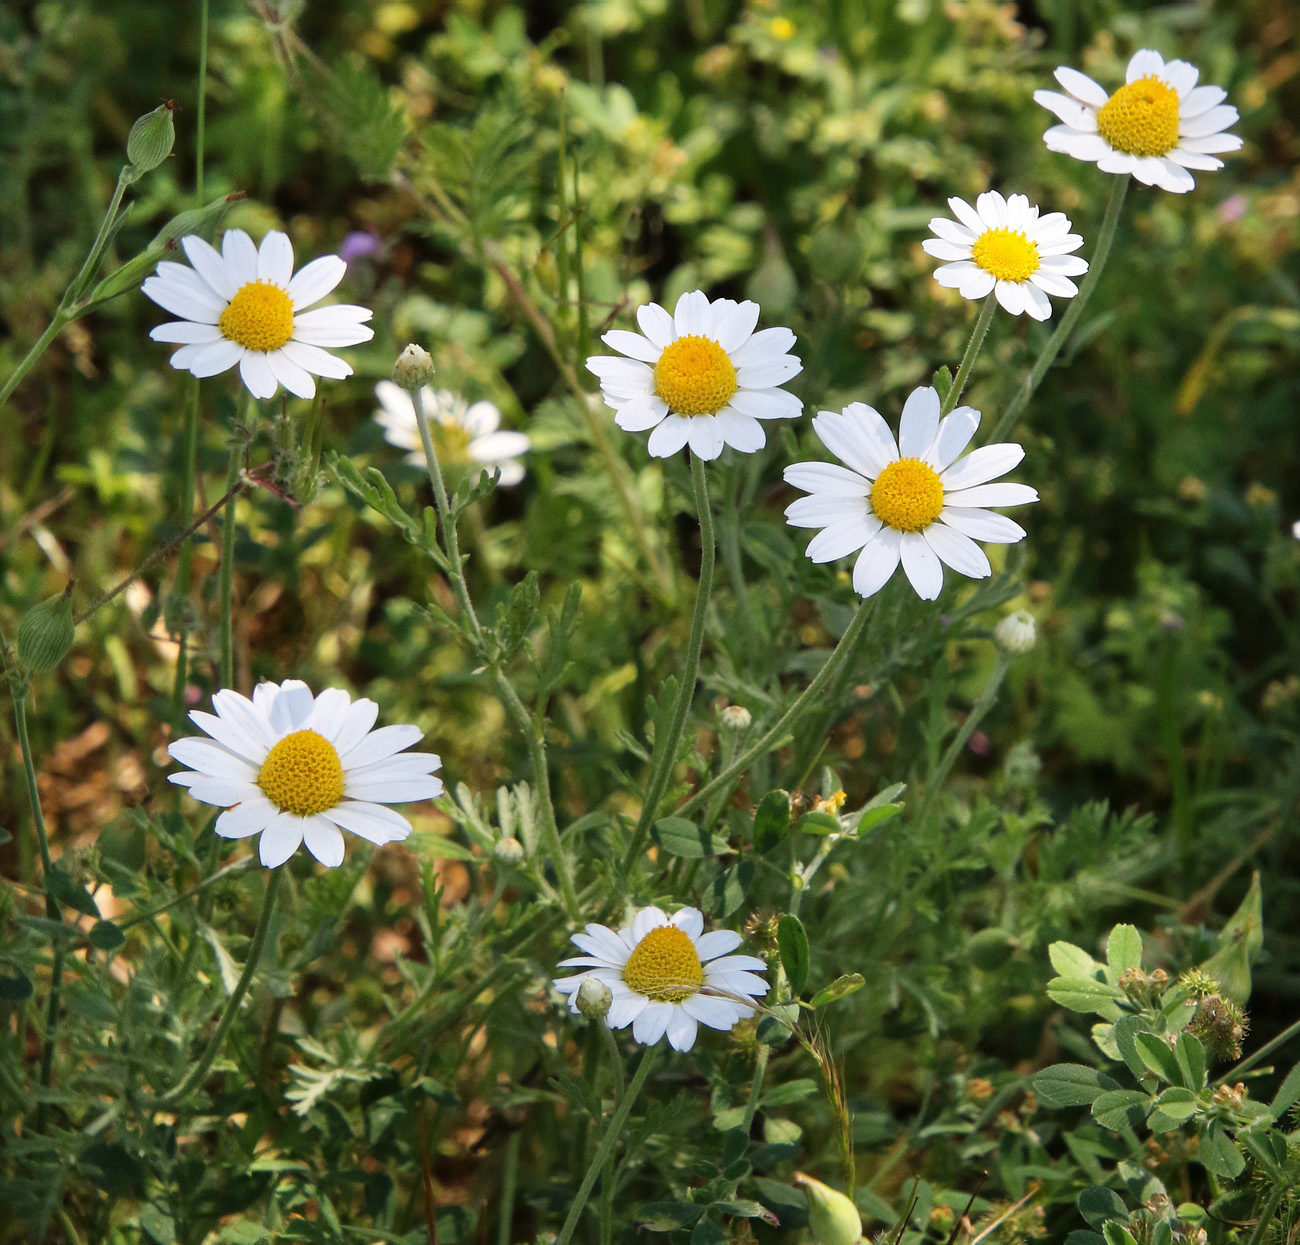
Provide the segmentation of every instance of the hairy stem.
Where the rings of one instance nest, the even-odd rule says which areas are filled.
[[[990,293],[984,301],[956,374],[942,403],[941,415],[947,415],[954,409],[966,385],[972,368],[979,354],[997,305],[995,293]]]

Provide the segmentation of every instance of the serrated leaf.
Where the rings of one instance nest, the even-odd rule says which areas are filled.
[[[797,997],[803,993],[806,988],[809,970],[809,944],[804,926],[797,916],[786,914],[781,917],[778,923],[778,945],[782,963],[793,995]]]
[[[840,976],[812,997],[808,1007],[815,1009],[849,996],[864,987],[865,979],[862,974],[853,973]]]
[[[782,789],[766,793],[755,812],[752,833],[755,850],[764,855],[785,840],[790,827],[790,794]]]
[[[1061,977],[1078,977],[1091,978],[1099,966],[1092,956],[1077,946],[1063,941],[1057,941],[1050,945],[1048,951],[1050,961],[1053,967]]]
[[[1112,929],[1107,942],[1107,961],[1112,974],[1117,978],[1127,970],[1140,968],[1142,952],[1142,941],[1140,933],[1133,925],[1119,924]]]
[[[1055,1108],[1089,1105],[1104,1093],[1119,1089],[1118,1083],[1100,1070],[1084,1065],[1067,1063],[1049,1066],[1033,1077],[1033,1088],[1040,1102],[1046,1107]]]
[[[697,859],[724,854],[730,850],[727,841],[711,834],[687,819],[675,817],[666,817],[655,822],[651,830],[651,836],[654,842],[670,855],[688,859]]]
[[[1143,1064],[1151,1071],[1171,1085],[1179,1085],[1182,1080],[1182,1075],[1174,1052],[1165,1040],[1157,1035],[1149,1033],[1138,1033],[1135,1037],[1135,1045]]]
[[[1150,1109],[1153,1101],[1150,1095],[1139,1091],[1118,1089],[1103,1093],[1093,1102],[1091,1110],[1093,1118],[1101,1127],[1117,1131],[1127,1127],[1134,1128],[1141,1125]]]

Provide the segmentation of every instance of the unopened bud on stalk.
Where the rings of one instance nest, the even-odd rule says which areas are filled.
[[[173,120],[174,103],[169,99],[157,108],[141,117],[132,125],[127,141],[127,157],[130,165],[127,175],[128,181],[133,181],[162,164],[171,153],[175,140],[175,132]]]
[[[1011,655],[1020,655],[1032,650],[1036,642],[1036,623],[1034,618],[1028,611],[1018,610],[1002,618],[994,627],[994,639],[1004,652]]]
[[[608,1015],[612,1002],[612,992],[609,986],[603,982],[589,977],[581,983],[577,995],[577,1007],[579,1014],[589,1020],[602,1020]]]
[[[727,729],[738,732],[748,729],[752,724],[752,716],[749,710],[743,706],[737,705],[728,705],[720,712],[720,721],[722,726]]]
[[[19,663],[33,674],[43,674],[54,668],[65,656],[73,644],[75,630],[70,596],[72,585],[70,581],[64,593],[41,602],[28,611],[20,621],[17,637],[17,650]]]
[[[395,363],[393,373],[395,382],[401,387],[410,391],[417,390],[431,382],[435,372],[432,357],[427,351],[415,344],[408,344]]]
[[[816,1245],[856,1245],[862,1239],[862,1226],[860,1214],[852,1200],[844,1194],[801,1172],[797,1172],[794,1177],[795,1186],[803,1189],[808,1203],[809,1226]]]
[[[493,855],[501,862],[511,864],[521,861],[525,854],[525,849],[519,839],[513,836],[508,836],[499,840],[493,847]]]

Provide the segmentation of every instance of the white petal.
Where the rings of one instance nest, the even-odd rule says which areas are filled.
[[[1035,320],[1044,321],[1051,317],[1051,305],[1046,293],[1032,281],[1022,282],[1021,289],[1025,304],[1025,312]]]
[[[912,391],[905,403],[901,416],[899,440],[899,454],[905,458],[923,456],[933,442],[938,429],[941,404],[936,390],[930,386],[923,386]]]
[[[401,815],[379,803],[351,801],[346,800],[322,814],[335,824],[377,845],[403,840],[412,832],[411,824]]]
[[[879,590],[896,571],[900,560],[901,533],[894,528],[883,527],[877,536],[864,547],[855,564],[853,574],[853,586],[855,591],[864,598],[869,597]]]
[[[347,305],[334,305],[295,315],[292,341],[306,345],[328,348],[346,347],[363,343],[373,338],[374,330],[362,322],[372,317],[368,310]]]
[[[929,228],[942,240],[964,247],[967,251],[967,258],[977,235],[960,224],[943,217],[935,217],[929,223]]]
[[[237,281],[228,264],[212,246],[198,235],[190,235],[181,239],[182,248],[196,272],[218,297],[227,302],[233,298],[244,281]],[[233,233],[242,232],[233,230],[227,232],[227,239]]]
[[[747,973],[767,971],[767,965],[765,961],[758,957],[750,955],[729,955],[710,964],[706,977],[711,973],[716,972],[726,974],[742,972]],[[766,993],[767,987],[767,982],[760,979],[758,993]]]
[[[340,257],[332,255],[321,257],[309,263],[290,280],[287,291],[296,313],[305,309],[332,291],[346,274],[346,264]]]
[[[1097,166],[1101,171],[1118,175],[1134,173],[1140,161],[1139,157],[1127,153],[1112,151],[1097,159]]]
[[[349,767],[348,773],[351,778],[364,780],[368,782],[377,781],[380,777],[402,778],[421,777],[437,772],[441,767],[441,758],[438,754],[404,752],[376,761],[360,769]]]
[[[979,411],[967,406],[958,408],[942,419],[933,442],[923,459],[939,473],[944,472],[964,450],[979,427],[981,417]]]
[[[1113,150],[1105,139],[1094,133],[1083,133],[1070,127],[1056,126],[1045,132],[1044,139],[1049,150],[1069,155],[1077,159],[1096,163],[1111,154]]]
[[[190,719],[207,734],[230,752],[256,767],[264,760],[269,748],[217,716],[196,710],[189,714]]]
[[[782,385],[799,373],[802,369],[802,363],[798,358],[792,355],[783,354],[764,362],[747,363],[737,368],[737,383],[745,389],[762,389]]]
[[[697,1022],[679,1006],[672,1011],[666,1031],[669,1043],[673,1049],[684,1052],[690,1050],[695,1042],[698,1030]]]
[[[293,275],[294,252],[291,241],[285,233],[273,230],[268,232],[263,239],[257,255],[257,276],[259,280],[268,282],[286,290]]]
[[[974,450],[940,475],[946,498],[949,492],[968,488],[996,478],[1011,470],[1024,459],[1024,448],[1017,443],[997,443]]]
[[[1195,184],[1194,179],[1187,169],[1166,157],[1161,157],[1158,161],[1162,172],[1153,179],[1155,184],[1172,193],[1186,193],[1193,189]]]
[[[257,280],[257,249],[247,233],[239,229],[226,230],[222,245],[222,256],[236,287],[240,288]]]
[[[351,703],[344,722],[336,738],[332,741],[341,758],[346,756],[367,736],[377,719],[378,705],[367,697]]]
[[[1160,76],[1169,85],[1174,88],[1180,97],[1184,97],[1195,88],[1199,75],[1199,70],[1193,65],[1183,60],[1174,60],[1165,63]]]
[[[1030,283],[1036,286],[1045,292],[1060,297],[1072,297],[1078,294],[1078,286],[1066,277],[1041,267],[1029,279]]]
[[[1195,117],[1182,120],[1180,126],[1180,136],[1186,138],[1205,137],[1223,130],[1240,120],[1238,110],[1232,105],[1218,105]]]
[[[922,249],[931,256],[945,261],[955,261],[970,260],[972,253],[971,244],[956,244],[940,239],[927,239],[922,242]]]
[[[1202,86],[1194,89],[1183,95],[1180,104],[1180,117],[1184,120],[1202,115],[1225,100],[1228,92],[1218,86]]]
[[[770,987],[766,981],[747,972],[709,972],[706,978],[706,984],[713,989],[724,990],[730,993],[758,997],[765,995]]]
[[[728,405],[741,415],[758,419],[799,418],[803,412],[803,404],[800,398],[784,390],[776,388],[751,389],[740,388],[732,397]]]
[[[638,943],[653,929],[669,925],[668,916],[658,906],[648,906],[637,911],[633,919],[630,932],[635,943]]]
[[[271,684],[261,684],[255,692],[255,697],[260,693],[269,706],[266,711],[270,727],[280,736],[305,728],[314,708],[315,698],[304,681],[294,679],[283,680],[278,686]]]
[[[1019,283],[1002,280],[997,280],[995,287],[995,294],[1000,305],[1010,314],[1022,314],[1026,307],[1026,297]]]
[[[812,421],[814,431],[829,450],[855,471],[872,480],[891,462],[898,458],[899,451],[888,425],[875,409],[860,403],[853,403],[840,414],[824,410]]]
[[[651,433],[647,443],[648,452],[653,456],[663,458],[670,457],[678,452],[686,445],[690,431],[690,419],[674,414],[670,414],[657,425]]]
[[[1002,507],[1033,503],[1039,500],[1036,490],[1029,486],[1011,482],[1002,482],[979,485],[949,494],[945,489],[945,505],[961,507]]]
[[[843,497],[866,497],[870,491],[870,482],[857,473],[839,465],[816,462],[790,464],[786,467],[783,474],[785,481],[795,487],[810,492],[820,492]]]
[[[805,528],[824,527],[839,523],[851,517],[865,518],[870,512],[867,498],[855,499],[823,494],[813,494],[800,498],[790,504],[785,511],[787,522],[792,526]]]
[[[645,431],[658,425],[668,414],[667,404],[663,400],[652,394],[646,394],[631,399],[619,409],[615,417],[615,423],[625,431],[634,432]]]
[[[945,524],[936,522],[928,526],[922,534],[930,549],[948,566],[959,573],[973,579],[982,579],[991,575],[992,569],[987,556],[973,540]]]
[[[142,282],[141,292],[166,311],[190,321],[215,325],[224,311],[226,304],[211,291],[206,289],[201,293],[179,282],[156,277],[151,277]]]
[[[766,435],[761,424],[757,419],[733,409],[729,406],[718,413],[714,418],[726,444],[743,453],[751,453],[763,448],[766,442]]]
[[[1063,88],[1078,99],[1099,108],[1108,102],[1110,96],[1098,83],[1071,67],[1058,67],[1054,75]]]
[[[344,839],[338,827],[321,815],[304,819],[303,831],[305,843],[309,851],[319,863],[328,867],[336,867],[342,863],[344,856]]]
[[[190,371],[197,377],[204,378],[220,374],[241,361],[246,353],[245,348],[234,342],[223,338],[218,341],[203,345],[198,353],[189,364]]]
[[[313,377],[290,359],[282,350],[265,354],[265,359],[277,381],[290,393],[302,399],[312,399],[317,391]]]
[[[239,362],[240,373],[244,384],[254,397],[265,399],[273,397],[278,387],[278,382],[264,354],[245,350]]]
[[[1035,102],[1049,110],[1067,125],[1074,129],[1085,133],[1096,132],[1097,126],[1096,112],[1073,99],[1059,93],[1041,89],[1034,91],[1033,98]]]
[[[778,356],[787,354],[795,344],[797,339],[792,331],[783,327],[773,327],[756,332],[736,350],[730,354],[731,361],[738,371],[743,367],[768,361]]]
[[[169,343],[194,344],[209,344],[223,339],[219,329],[213,324],[190,321],[176,321],[159,325],[152,330],[149,335],[152,340]]]
[[[715,302],[715,324],[717,341],[729,354],[742,346],[753,334],[760,312],[759,304],[750,300],[731,305],[721,317],[716,316],[718,306]]]
[[[1182,151],[1207,154],[1232,152],[1241,149],[1244,140],[1236,135],[1221,133],[1200,138],[1183,137],[1178,145]]]
[[[725,444],[719,424],[715,417],[711,415],[692,416],[688,421],[688,443],[694,455],[706,461],[710,461],[718,457]]]
[[[1164,66],[1163,58],[1158,52],[1148,49],[1144,49],[1135,53],[1131,58],[1127,67],[1126,76],[1126,83],[1131,83],[1143,77],[1152,75],[1161,77]]]
[[[742,1016],[752,1014],[752,1010],[730,1000],[698,993],[682,1001],[681,1008],[696,1020],[714,1029],[724,1031],[730,1030]]]
[[[200,773],[213,777],[233,779],[244,782],[255,782],[258,775],[258,768],[214,741],[192,737],[174,740],[168,747],[169,755],[178,762]]]
[[[240,804],[248,800],[262,798],[260,789],[251,783],[225,778],[219,778],[201,774],[184,773],[169,775],[169,782],[187,787],[192,797],[197,801],[227,808]]]
[[[1176,148],[1167,153],[1168,159],[1186,168],[1211,171],[1224,167],[1224,162],[1215,156],[1196,153],[1187,151],[1181,148]]]
[[[986,191],[979,195],[976,202],[976,210],[987,226],[994,228],[1004,228],[1007,224],[1007,206],[1005,198],[998,191]]]
[[[637,322],[642,332],[660,351],[677,337],[672,317],[664,308],[657,304],[651,303],[638,309],[636,313]]]
[[[1088,263],[1080,257],[1071,255],[1061,255],[1057,256],[1048,256],[1041,259],[1039,272],[1048,272],[1060,276],[1074,276],[1081,275],[1088,270]]]
[[[220,814],[214,826],[215,833],[221,837],[231,839],[245,838],[261,832],[281,811],[268,800],[261,798],[246,801]]]
[[[277,867],[289,859],[302,843],[304,819],[282,811],[264,830],[259,841],[259,856],[262,864],[269,868]]]
[[[703,934],[703,917],[701,912],[693,907],[684,907],[675,912],[670,921],[671,925],[686,932],[693,942]]]
[[[663,351],[640,334],[624,330],[610,330],[603,335],[601,339],[605,344],[624,355],[651,365],[656,364]]]
[[[965,508],[945,505],[940,515],[940,521],[969,537],[990,543],[1017,543],[1026,536],[1025,530],[1011,519],[991,511],[975,508]]]
[[[635,994],[628,998],[614,1000],[606,1019],[607,1026],[613,1030],[621,1029],[634,1022],[651,1002],[646,996]]]
[[[741,935],[731,930],[719,929],[696,937],[696,951],[702,963],[706,963],[732,951],[743,943]]]
[[[339,757],[346,772],[362,768],[384,759],[412,746],[423,738],[423,732],[417,726],[409,724],[389,725],[371,732],[367,737]]]
[[[531,439],[525,434],[512,431],[500,431],[476,438],[469,444],[468,451],[471,458],[478,462],[497,464],[517,457],[531,450]]]
[[[352,367],[347,363],[329,354],[319,347],[302,342],[289,341],[282,349],[296,364],[312,374],[333,379],[344,379],[352,374]]]
[[[707,335],[711,326],[710,304],[706,295],[700,290],[684,293],[680,296],[674,311],[674,320],[677,336]]]
[[[930,547],[920,532],[904,532],[901,541],[901,559],[904,571],[913,588],[922,600],[935,600],[942,590],[943,576],[940,560]]]
[[[963,200],[955,196],[949,198],[947,202],[952,212],[963,225],[971,231],[975,238],[986,232],[987,226],[976,210]]]
[[[656,1003],[652,1002],[638,1015],[633,1023],[633,1036],[637,1042],[649,1046],[656,1044],[664,1035],[673,1015],[675,1005],[668,1003]]]
[[[837,560],[861,549],[880,529],[880,521],[872,515],[871,519],[856,517],[841,520],[827,527],[812,539],[806,549],[806,556],[816,563],[824,563]]]
[[[261,749],[261,759],[265,757],[266,751],[278,741],[279,735],[270,725],[265,714],[258,709],[252,701],[233,690],[223,689],[213,693],[212,702],[216,714],[225,722]]]

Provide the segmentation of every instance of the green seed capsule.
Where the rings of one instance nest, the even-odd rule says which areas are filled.
[[[75,631],[69,591],[41,602],[27,612],[18,626],[17,647],[19,661],[30,673],[41,674],[53,669],[65,656],[73,644]]]

